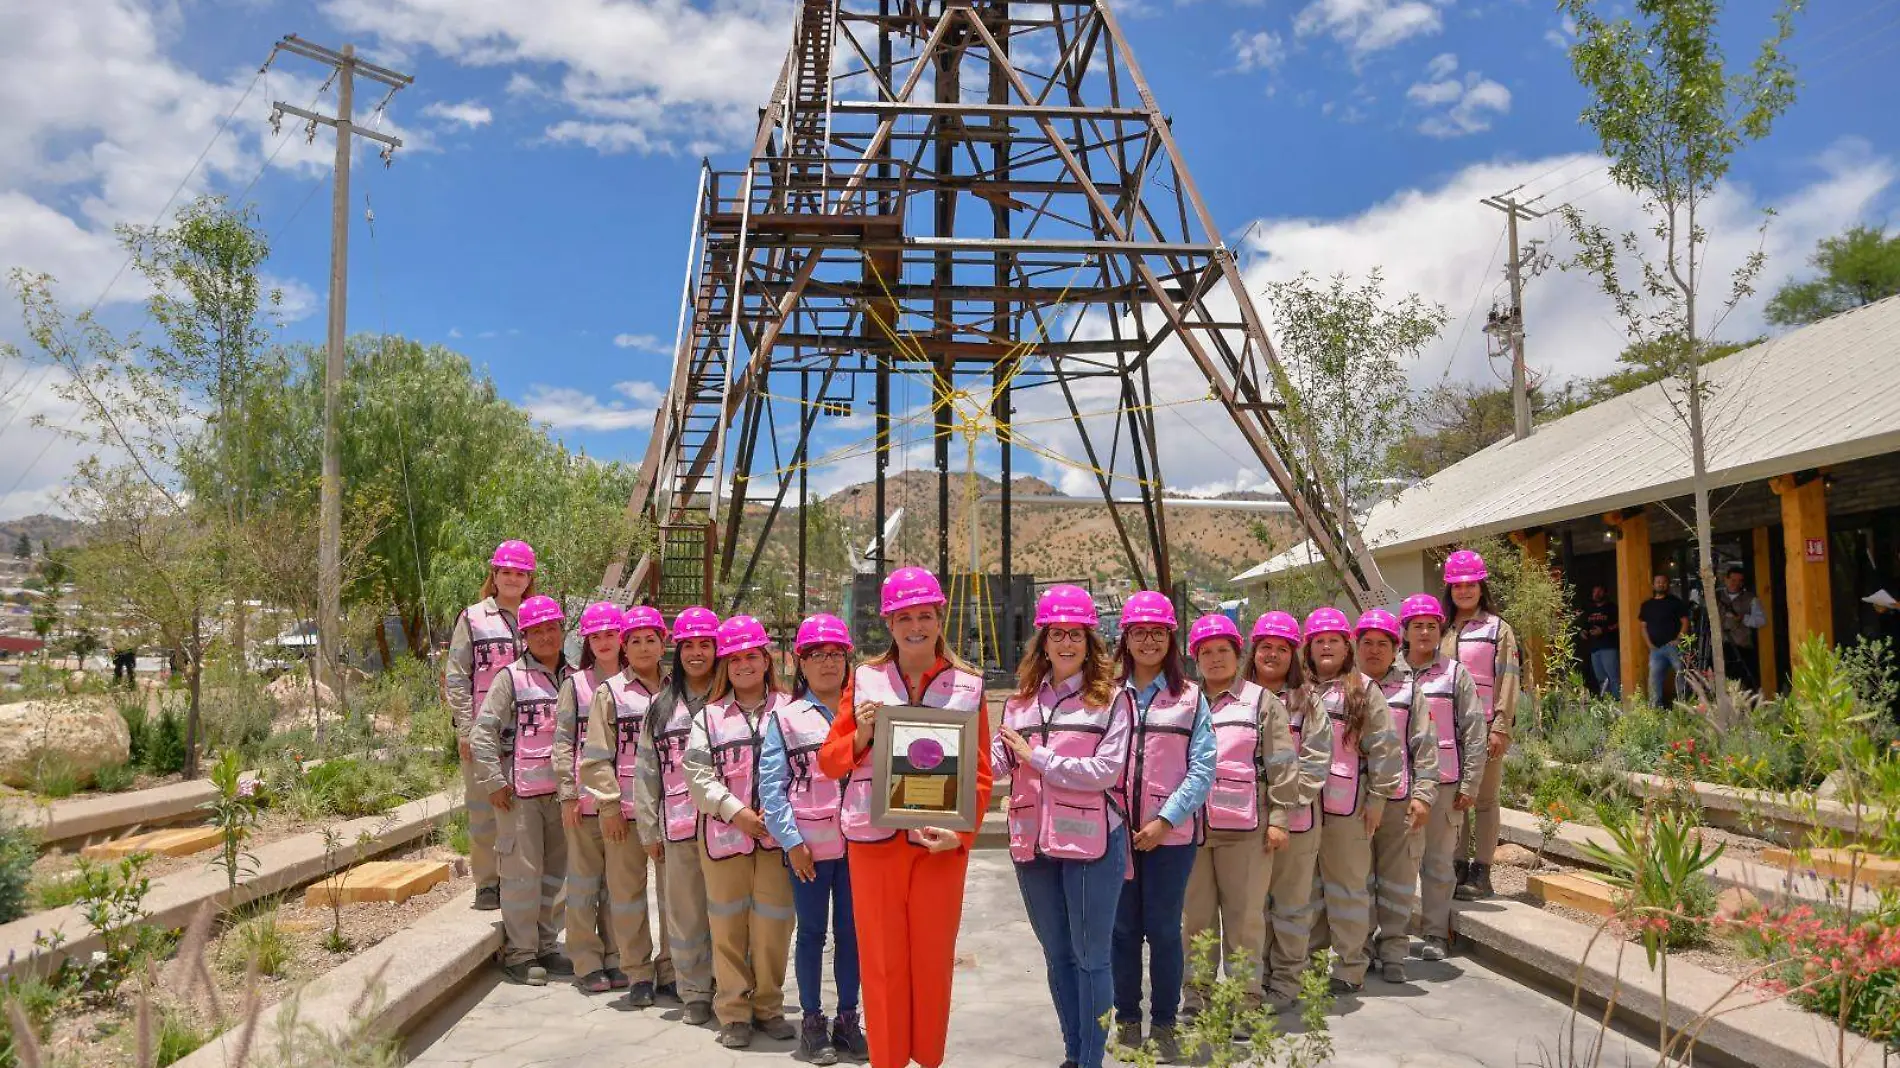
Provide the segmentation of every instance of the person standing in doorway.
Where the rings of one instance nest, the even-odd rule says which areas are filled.
[[[1621,699],[1620,662],[1620,629],[1617,603],[1609,597],[1606,587],[1599,583],[1592,587],[1589,602],[1582,615],[1582,629],[1585,648],[1591,673],[1595,676],[1598,692]]]
[[[1738,566],[1731,566],[1726,573],[1724,587],[1717,591],[1716,599],[1724,646],[1724,661],[1729,675],[1748,689],[1758,691],[1760,686],[1756,648],[1756,630],[1766,624],[1765,614],[1756,593],[1746,588],[1744,570]]]
[[[1679,642],[1688,632],[1691,616],[1689,604],[1671,592],[1668,575],[1658,573],[1652,577],[1652,597],[1638,610],[1650,652],[1648,665],[1649,699],[1659,707],[1666,707],[1669,699],[1664,696],[1664,678],[1673,672],[1677,691],[1682,689],[1683,662]]]

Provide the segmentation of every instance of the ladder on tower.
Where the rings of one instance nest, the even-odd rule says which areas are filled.
[[[826,184],[831,93],[831,70],[836,30],[836,0],[803,0],[794,43],[795,66],[789,93],[785,151],[788,164],[781,174],[790,210],[823,211]]]

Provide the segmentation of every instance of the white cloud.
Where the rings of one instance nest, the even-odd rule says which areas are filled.
[[[1545,42],[1560,50],[1568,50],[1575,41],[1578,28],[1576,21],[1568,16],[1565,16],[1558,27],[1547,30],[1543,36]]]
[[[620,333],[613,338],[613,344],[619,348],[628,348],[660,355],[667,355],[671,353],[671,345],[652,334],[640,334]]]
[[[1356,58],[1387,49],[1414,37],[1434,35],[1442,31],[1443,21],[1437,4],[1426,0],[1313,0],[1295,16],[1294,30],[1301,37],[1326,35],[1346,46]]]
[[[492,122],[493,114],[489,108],[473,100],[453,103],[435,102],[422,109],[422,114],[456,124],[471,128],[483,126]]]
[[[1429,136],[1444,138],[1460,137],[1480,132],[1490,127],[1492,120],[1509,112],[1512,96],[1508,88],[1476,71],[1469,71],[1457,78],[1458,58],[1450,52],[1435,56],[1426,66],[1426,80],[1410,85],[1406,97],[1414,104],[1430,112],[1420,123],[1418,129]]]
[[[603,401],[592,394],[579,389],[536,384],[529,388],[522,405],[534,418],[555,428],[600,431],[617,431],[650,426],[659,405],[664,400],[665,391],[652,383],[644,381],[622,381],[614,384],[612,391],[627,399]]]
[[[4,425],[8,447],[0,451],[0,517],[13,518],[38,513],[66,514],[63,497],[70,483],[70,473],[81,460],[102,451],[94,445],[59,432],[60,428],[81,429],[78,407],[58,395],[57,388],[69,379],[64,372],[38,364],[22,366],[10,363],[0,374],[0,425]],[[46,426],[35,425],[37,420],[45,420]]]
[[[1231,45],[1236,60],[1235,69],[1241,72],[1264,71],[1271,72],[1278,69],[1287,56],[1283,39],[1278,35],[1268,31],[1258,31],[1251,33],[1236,31],[1232,34]]]

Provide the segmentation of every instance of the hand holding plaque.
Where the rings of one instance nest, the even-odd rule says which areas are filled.
[[[980,815],[976,812],[975,783],[980,743],[977,717],[967,712],[919,706],[883,706],[876,709],[873,772],[872,824],[881,828],[902,829],[940,828],[951,831],[975,831]]]

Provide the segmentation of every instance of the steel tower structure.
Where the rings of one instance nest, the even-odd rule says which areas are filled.
[[[872,417],[878,570],[885,570],[886,477],[899,424],[912,420],[894,400],[893,381],[926,383],[938,494],[937,560],[939,573],[952,571],[949,527],[953,442],[996,449],[1002,477],[1001,572],[1005,589],[1012,571],[1010,496],[1015,449],[1035,447],[1012,419],[1025,390],[1058,392],[1104,500],[1133,480],[1139,502],[1129,516],[1108,504],[1128,567],[1145,587],[1167,589],[1172,581],[1152,386],[1157,370],[1200,377],[1358,603],[1381,604],[1390,597],[1317,450],[1277,416],[1289,389],[1239,271],[1189,174],[1169,127],[1106,0],[801,0],[793,6],[792,42],[742,170],[703,170],[669,393],[659,410],[629,510],[657,528],[657,548],[610,569],[603,587],[619,601],[649,600],[667,610],[711,601],[717,578],[736,609],[753,582],[768,532],[795,493],[803,571],[806,478],[815,426],[842,413]],[[1085,412],[1078,393],[1115,397],[1113,412]]]

